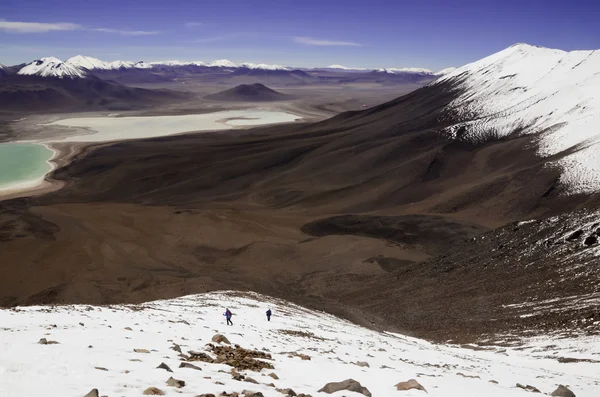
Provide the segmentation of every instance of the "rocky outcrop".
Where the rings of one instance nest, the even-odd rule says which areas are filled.
[[[93,389],[88,393],[83,397],[99,397],[99,393],[98,389]]]
[[[398,391],[405,391],[413,389],[420,390],[426,392],[427,392],[425,388],[417,381],[415,379],[411,379],[409,380],[404,382],[400,382],[397,384],[395,386]]]
[[[353,379],[348,379],[341,382],[332,382],[327,384],[322,388],[318,391],[330,394],[337,392],[337,391],[346,390],[360,393],[368,397],[372,396],[370,392],[367,388],[362,386],[359,382]]]
[[[145,395],[165,395],[165,393],[161,390],[155,387],[150,387],[143,391],[144,396]]]
[[[217,334],[212,337],[212,342],[217,343],[231,344],[230,342],[224,335],[220,334]]]
[[[561,385],[559,385],[557,389],[553,392],[552,391],[551,396],[556,397],[576,397],[575,393],[574,393],[569,389],[565,386]]]
[[[179,388],[185,387],[185,381],[173,378],[174,377],[170,377],[166,382],[168,386]]]
[[[159,369],[163,369],[169,372],[173,372],[168,365],[163,362],[164,363],[162,363],[156,368]]]

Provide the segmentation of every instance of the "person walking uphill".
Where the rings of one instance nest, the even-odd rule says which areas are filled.
[[[227,307],[224,315],[225,316],[227,321],[227,325],[233,325],[232,320],[231,322],[232,313]]]
[[[270,309],[269,308],[266,312],[267,319],[269,322],[272,314],[272,313]]]

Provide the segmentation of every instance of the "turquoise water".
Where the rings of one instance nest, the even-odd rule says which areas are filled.
[[[44,145],[29,143],[0,143],[0,189],[4,188],[8,188],[14,185],[32,183],[44,177],[46,173],[52,170],[52,165],[48,162],[53,156],[54,152]]]

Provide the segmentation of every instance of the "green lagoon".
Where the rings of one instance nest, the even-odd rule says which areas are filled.
[[[49,161],[53,158],[54,152],[44,145],[32,143],[0,143],[0,190],[34,185],[43,179],[46,174],[51,171],[53,167]]]

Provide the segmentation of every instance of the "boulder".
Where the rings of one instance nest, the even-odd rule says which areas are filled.
[[[522,389],[528,391],[536,393],[541,393],[541,391],[535,387],[530,385],[523,385],[519,383],[517,383],[516,386],[517,387]]]
[[[280,379],[279,378],[276,374],[272,372],[273,373],[268,374],[268,376],[276,380]]]
[[[190,363],[182,362],[179,367],[180,368],[188,368],[197,370],[201,371],[202,370],[201,368],[194,365]]]
[[[144,396],[145,395],[165,395],[165,393],[161,390],[155,387],[150,387],[143,391]]]
[[[182,352],[180,345],[173,343],[173,346],[170,347],[170,349],[175,351],[179,353],[183,353]]]
[[[354,364],[360,367],[370,367],[370,365],[366,362],[362,361],[362,362],[361,361],[354,363]]]
[[[254,379],[250,377],[245,377],[244,380],[246,382],[257,384],[259,384],[259,382]]]
[[[264,396],[261,392],[257,392],[244,390],[243,392],[242,390],[242,395],[245,397],[264,397]]]
[[[163,369],[169,372],[173,372],[168,365],[163,362],[164,363],[162,363],[156,368],[159,369]]]
[[[220,334],[217,334],[212,337],[212,342],[219,343],[231,344],[230,342],[224,335]]]
[[[146,353],[144,354],[150,353],[150,351],[146,349],[134,349],[134,352],[139,353]]]
[[[177,388],[181,388],[185,386],[185,381],[176,379],[172,377],[170,377],[166,382],[168,386],[176,387]]]
[[[83,397],[99,397],[99,393],[98,389],[93,389],[88,393]]]
[[[38,343],[43,345],[47,345],[58,344],[58,342],[56,341],[48,340],[45,338],[41,338]]]
[[[409,380],[404,382],[400,382],[397,384],[395,386],[398,391],[405,391],[413,389],[424,391],[427,393],[426,389],[417,381],[415,379],[411,379]]]
[[[556,397],[576,397],[576,395],[569,389],[565,386],[561,385],[559,385],[557,389],[553,392],[552,391],[551,396]]]
[[[275,389],[279,392],[287,396],[294,397],[298,396],[297,395],[291,388],[286,388],[288,389]]]
[[[370,392],[367,388],[362,386],[358,381],[352,379],[348,379],[341,382],[332,382],[327,384],[318,391],[323,392],[330,394],[334,393],[341,390],[346,390],[360,393],[368,397],[372,396]]]

